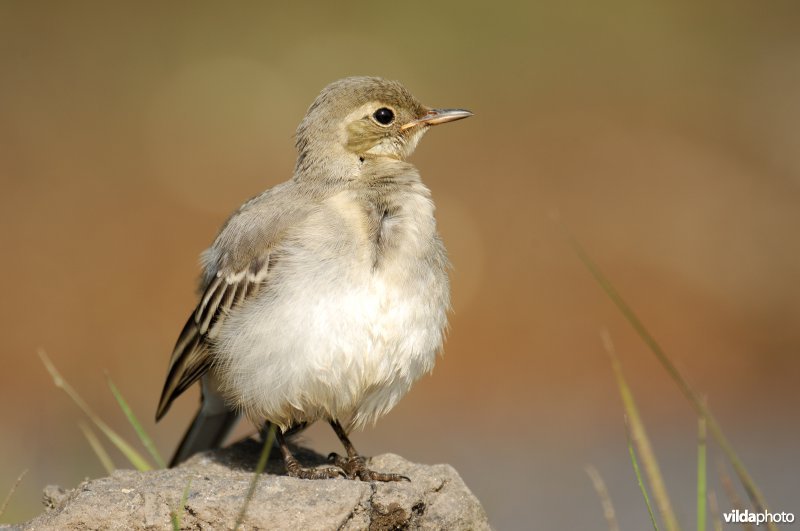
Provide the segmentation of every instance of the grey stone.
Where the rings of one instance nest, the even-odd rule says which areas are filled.
[[[301,480],[286,476],[277,454],[270,459],[265,474],[261,476],[240,530],[327,530],[452,529],[477,530],[490,529],[484,510],[454,469],[448,465],[424,465],[412,463],[397,455],[385,454],[371,459],[369,463],[374,470],[400,473],[411,478],[410,482],[374,483],[341,479],[319,480]],[[144,472],[118,470],[109,477],[85,481],[72,490],[49,486],[44,493],[45,513],[17,527],[24,530],[114,529],[172,529],[171,514],[176,511],[180,512],[181,529],[232,529],[242,507],[261,448],[257,441],[247,440],[226,449],[199,454],[177,468]],[[325,461],[323,457],[304,448],[297,448],[297,454],[303,464],[322,465]],[[182,495],[190,481],[189,492],[185,505],[179,508]]]

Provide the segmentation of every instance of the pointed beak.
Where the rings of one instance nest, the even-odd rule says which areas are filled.
[[[405,130],[420,125],[426,125],[431,126],[458,120],[472,116],[473,116],[473,113],[467,110],[461,109],[430,109],[425,115],[418,119],[407,123],[401,126],[401,130]]]

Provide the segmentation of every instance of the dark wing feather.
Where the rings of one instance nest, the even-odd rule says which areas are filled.
[[[188,320],[177,342],[171,358],[167,377],[155,418],[160,419],[166,412],[174,399],[206,372],[213,362],[210,344],[222,323],[230,311],[254,296],[267,283],[267,272],[273,268],[269,260],[278,254],[275,250],[288,229],[303,219],[316,208],[318,201],[330,194],[330,189],[292,180],[273,187],[242,205],[228,220],[212,245],[204,254],[205,285],[198,306]]]
[[[189,318],[176,343],[169,365],[168,374],[157,409],[156,420],[160,419],[168,410],[173,400],[200,378],[211,366],[212,359],[208,344],[230,311],[255,295],[264,284],[269,260],[261,258],[253,261],[245,271],[227,274],[218,273],[205,290],[196,309]]]

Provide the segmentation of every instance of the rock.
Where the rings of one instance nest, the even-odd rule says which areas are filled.
[[[454,469],[448,465],[424,465],[412,463],[397,455],[386,454],[370,459],[370,467],[376,470],[395,472],[408,476],[412,482],[376,483],[343,479],[304,480],[287,477],[275,450],[265,473],[260,478],[240,529],[338,529],[344,530],[435,529],[490,529],[484,510]],[[53,487],[45,488],[44,501],[47,510],[36,518],[15,528],[24,530],[109,529],[172,529],[171,512],[178,510],[182,529],[232,529],[241,509],[262,445],[254,440],[246,440],[226,449],[199,454],[177,468],[144,472],[117,470],[109,477],[85,481],[71,491]],[[307,449],[296,447],[296,454],[304,464],[323,465],[325,458]],[[188,483],[189,489],[185,506],[178,508]]]

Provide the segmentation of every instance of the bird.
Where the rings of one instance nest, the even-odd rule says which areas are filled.
[[[201,255],[202,271],[198,301],[175,343],[155,418],[160,421],[180,393],[200,381],[201,406],[169,465],[173,467],[197,452],[220,447],[242,415],[258,426],[272,426],[289,476],[305,479],[346,478],[367,481],[408,481],[407,476],[370,470],[349,439],[350,431],[371,425],[391,410],[418,379],[431,371],[443,344],[450,304],[449,259],[438,232],[431,191],[422,181],[418,169],[407,160],[430,127],[473,116],[469,110],[425,107],[399,82],[377,77],[359,76],[343,78],[326,86],[308,109],[295,133],[296,163],[292,177],[245,202],[227,219],[210,247]],[[328,467],[303,467],[292,453],[286,438],[316,421],[327,421],[343,445],[347,455],[330,454]]]

